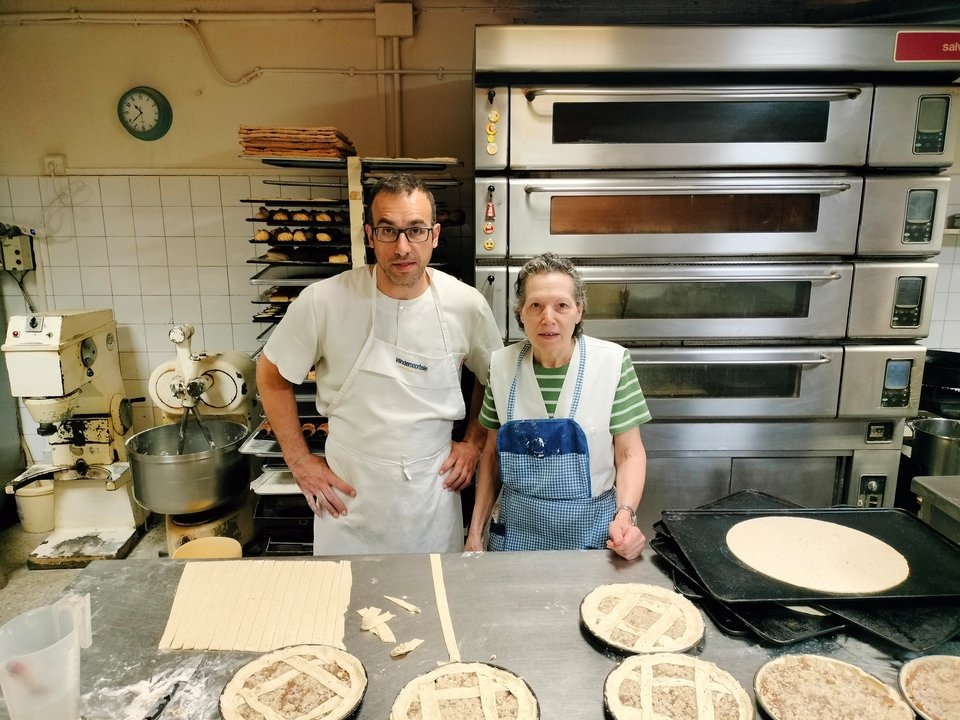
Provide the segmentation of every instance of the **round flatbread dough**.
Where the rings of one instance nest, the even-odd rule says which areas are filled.
[[[960,718],[960,657],[943,655],[920,656],[902,665],[899,675],[900,688],[907,701],[919,716],[925,720],[948,720]]]
[[[730,674],[711,663],[691,656],[667,653],[628,657],[607,676],[604,686],[604,702],[614,720],[751,720],[755,717],[754,705],[746,691]]]
[[[786,655],[766,663],[758,670],[754,683],[757,700],[773,720],[821,720],[825,718],[860,718],[872,720],[914,720],[913,712],[894,689],[854,665],[830,658],[816,655]]]
[[[366,689],[367,677],[363,666],[356,657],[340,649],[323,645],[301,645],[283,648],[264,655],[240,668],[224,688],[220,698],[220,711],[224,720],[287,720],[291,718],[310,717],[319,720],[341,720],[349,716],[358,706]]]
[[[393,705],[389,720],[537,720],[540,716],[538,701],[530,688],[522,678],[502,668],[484,663],[457,663],[448,664],[413,679],[402,688]],[[429,698],[431,707],[422,707],[421,703]]]
[[[810,518],[787,516],[765,516],[742,521],[732,526],[726,536],[726,543],[735,557],[752,570],[790,585],[823,592],[843,594],[865,594],[881,592],[900,585],[909,575],[909,566],[905,557],[889,545],[866,533],[834,523]]]
[[[691,602],[677,592],[654,585],[625,583],[599,586],[588,594],[581,603],[580,613],[582,622],[588,631],[608,645],[634,653],[663,652],[680,652],[694,647],[704,635],[704,623],[702,614]]]

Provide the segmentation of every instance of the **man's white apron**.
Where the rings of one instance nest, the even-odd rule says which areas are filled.
[[[463,520],[459,493],[443,489],[439,469],[450,453],[452,422],[466,415],[458,371],[464,355],[451,352],[449,337],[435,284],[431,281],[429,287],[437,313],[444,347],[443,353],[422,355],[375,338],[377,293],[375,278],[371,286],[371,328],[365,344],[342,387],[327,408],[330,434],[325,445],[326,460],[333,471],[357,490],[356,498],[342,495],[349,514],[335,519],[325,513],[314,521],[314,555],[445,552],[458,552],[463,550]],[[343,427],[379,427],[377,446],[353,447]]]

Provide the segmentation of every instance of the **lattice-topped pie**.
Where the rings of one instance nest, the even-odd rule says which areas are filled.
[[[596,637],[611,646],[634,653],[685,651],[695,646],[704,635],[704,622],[701,613],[691,602],[678,593],[658,586],[641,584],[612,584],[600,586],[589,593],[581,603],[580,612],[582,623]]]
[[[365,670],[358,659],[345,651],[326,645],[301,645],[283,648],[264,655],[240,668],[224,688],[220,700],[220,711],[224,720],[342,720],[350,715],[358,706],[366,689],[367,681]]]
[[[502,668],[484,663],[450,663],[411,680],[399,693],[393,705],[389,720],[537,720],[540,716],[537,698],[523,679]]]
[[[604,702],[611,716],[616,720],[752,720],[755,716],[753,703],[741,685],[729,674],[711,663],[690,656],[670,653],[629,656],[607,676],[604,687]]]
[[[949,720],[953,718],[960,718],[960,657],[943,655],[920,656],[904,664],[899,674],[900,687],[908,702],[923,720]]]
[[[820,720],[824,718],[850,718],[876,720],[913,720],[915,715],[896,690],[854,665],[825,656],[803,654],[782,656],[763,665],[757,672],[754,683],[757,700],[773,720]]]

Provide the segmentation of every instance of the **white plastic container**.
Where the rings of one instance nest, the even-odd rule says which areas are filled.
[[[79,720],[80,648],[90,646],[90,615],[89,596],[68,595],[56,604],[43,606],[19,615],[0,627],[0,684],[11,720]]]
[[[51,532],[55,528],[54,499],[54,485],[52,480],[42,479],[33,482],[17,490],[15,494],[18,513],[22,530],[29,533],[42,533]]]

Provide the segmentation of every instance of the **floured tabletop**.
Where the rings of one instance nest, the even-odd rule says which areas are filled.
[[[369,681],[356,720],[387,719],[397,694],[414,677],[427,673],[451,658],[450,640],[463,662],[493,663],[521,677],[533,688],[543,718],[603,718],[603,681],[623,657],[595,644],[580,624],[579,607],[585,596],[597,586],[616,583],[646,583],[672,589],[672,583],[648,550],[640,561],[631,564],[602,551],[443,554],[433,564],[429,555],[354,556],[346,558],[278,558],[295,575],[319,561],[349,560],[352,574],[349,603],[345,615],[344,646],[364,664]],[[163,720],[219,720],[219,693],[237,670],[258,656],[256,652],[159,649],[185,565],[208,562],[164,560],[98,560],[82,571],[68,590],[91,595],[93,644],[81,653],[81,712],[84,720],[141,720],[177,679],[185,681],[162,714]],[[688,654],[713,663],[736,678],[752,696],[753,674],[765,662],[784,653],[815,653],[851,662],[895,687],[900,666],[914,655],[890,646],[870,645],[866,637],[845,634],[803,641],[784,647],[767,647],[748,639],[725,636],[707,617],[704,641]],[[386,642],[368,629],[361,629],[361,609],[377,608],[396,641]],[[432,564],[441,567],[447,608],[438,606]],[[395,646],[416,639],[424,640],[406,655],[390,656]],[[939,654],[960,655],[960,642],[954,641],[936,649]],[[413,611],[385,596],[402,600],[420,612]],[[0,705],[0,718],[7,719],[6,705]]]

